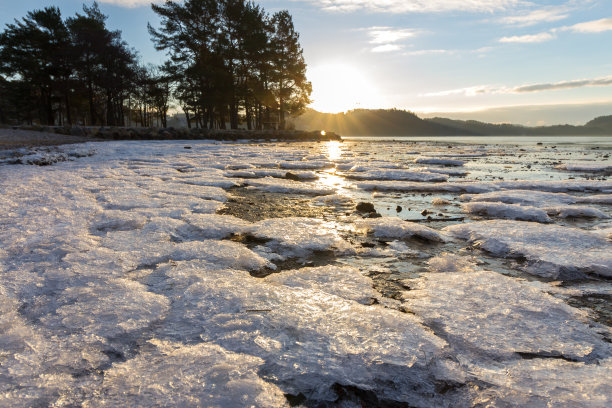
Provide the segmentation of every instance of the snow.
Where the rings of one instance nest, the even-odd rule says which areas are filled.
[[[533,221],[543,223],[550,223],[551,220],[548,216],[546,211],[535,207],[527,206],[523,206],[515,204],[509,204],[482,202],[472,202],[463,205],[463,209],[464,213],[486,216],[494,218],[499,218],[516,220]]]
[[[416,237],[435,242],[444,242],[444,238],[440,233],[433,229],[416,223],[404,221],[400,219],[392,217],[380,217],[382,218],[367,219],[356,222],[357,229],[371,234],[375,237],[380,238],[405,239]]]
[[[529,222],[496,220],[469,223],[450,226],[442,230],[463,240],[466,240],[497,257],[523,257],[527,259],[528,265],[526,270],[530,273],[544,277],[567,279],[582,277],[582,273],[593,273],[605,276],[612,276],[612,244],[597,234],[579,229],[554,225],[545,225]]]

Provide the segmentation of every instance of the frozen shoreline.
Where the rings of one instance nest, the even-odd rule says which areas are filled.
[[[566,163],[578,156],[606,164],[605,153],[578,148],[551,153],[543,148],[512,152],[496,147],[454,147],[468,174],[452,175],[435,184],[415,158],[449,154],[446,146],[421,144],[267,143],[190,142],[148,141],[84,143],[36,151],[37,160],[48,159],[50,166],[0,164],[0,353],[0,404],[34,405],[133,406],[156,404],[171,406],[288,406],[290,399],[305,405],[459,407],[476,405],[606,407],[611,401],[612,355],[609,307],[604,306],[611,292],[612,223],[606,218],[586,218],[576,205],[588,205],[607,216],[611,215],[609,181],[555,169],[559,156]],[[551,213],[545,223],[506,219],[512,214],[533,214],[537,207],[571,210],[570,218]],[[465,200],[493,210],[479,215],[466,211]],[[377,213],[356,211],[357,202],[372,202]],[[466,185],[479,186],[480,193],[461,197]],[[367,184],[349,175],[367,173]],[[402,181],[423,174],[422,181]],[[425,223],[402,221],[419,218]]]

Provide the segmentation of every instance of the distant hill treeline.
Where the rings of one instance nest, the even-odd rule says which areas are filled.
[[[612,115],[599,117],[587,123],[583,126],[563,125],[531,127],[509,124],[494,124],[470,120],[466,121],[442,118],[422,119],[408,111],[394,109],[376,110],[358,109],[344,113],[330,114],[309,110],[301,116],[291,120],[295,128],[306,129],[323,129],[333,131],[345,136],[476,136],[565,135],[612,135]]]

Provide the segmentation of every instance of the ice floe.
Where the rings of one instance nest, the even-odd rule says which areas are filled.
[[[599,235],[579,229],[554,225],[545,225],[537,223],[514,221],[496,220],[490,221],[473,222],[445,227],[444,231],[474,244],[495,256],[504,257],[524,257],[528,262],[527,271],[536,275],[551,278],[571,279],[583,276],[583,273],[593,273],[612,277],[612,244]]]
[[[372,283],[371,279],[364,276],[358,269],[347,266],[339,266],[332,265],[328,266],[313,268],[304,268],[271,275],[266,278],[266,281],[280,284],[291,287],[305,289],[313,289],[341,297],[345,299],[353,300],[362,304],[370,304],[373,299],[377,296],[372,287]]]
[[[307,182],[303,182],[266,177],[262,179],[252,179],[246,180],[246,184],[260,190],[272,193],[304,194],[313,195],[319,195],[334,194],[335,190],[331,188],[320,186]]]
[[[362,230],[367,233],[371,233],[374,237],[381,238],[404,239],[418,237],[429,241],[440,242],[444,242],[444,237],[437,231],[431,228],[415,223],[406,221],[393,217],[383,217],[377,218],[361,220],[356,223],[357,229]]]
[[[462,166],[466,163],[464,161],[458,160],[429,157],[418,157],[414,159],[414,163],[423,164],[431,164],[447,166]]]
[[[291,217],[287,218],[279,218],[263,220],[253,225],[249,233],[258,238],[269,240],[265,245],[279,254],[284,254],[291,257],[295,256],[302,257],[317,251],[335,251],[344,252],[351,249],[350,245],[340,236],[336,224],[317,219],[298,217]]]
[[[510,204],[483,202],[471,202],[463,205],[463,211],[470,214],[480,215],[495,218],[509,219],[516,220],[533,221],[543,223],[548,223],[552,221],[549,217],[546,211],[532,206],[523,206],[516,204]]]
[[[452,346],[463,348],[468,353],[476,349],[510,360],[513,353],[566,357],[570,359],[595,359],[609,352],[609,344],[596,332],[591,329],[586,313],[573,308],[556,298],[513,278],[489,271],[462,271],[439,274],[430,274],[416,282],[411,282],[411,291],[405,293],[405,308],[423,319],[441,327]]]
[[[566,163],[556,166],[557,169],[569,171],[574,172],[612,172],[612,164],[604,163]]]

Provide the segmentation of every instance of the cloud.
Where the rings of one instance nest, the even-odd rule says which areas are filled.
[[[389,27],[371,27],[368,29],[368,33],[371,38],[370,43],[373,44],[388,44],[397,42],[407,38],[413,37],[417,34],[415,30],[407,29],[397,29]]]
[[[402,29],[390,27],[375,27],[377,26],[365,29],[368,33],[370,39],[369,43],[375,46],[370,50],[377,53],[398,51],[403,48],[403,45],[397,43],[405,39],[413,37],[417,34],[417,30],[407,29]]]
[[[129,8],[135,8],[144,6],[148,6],[152,3],[160,3],[165,0],[98,0],[98,2],[108,4]]]
[[[371,49],[372,52],[380,53],[397,51],[402,49],[402,46],[395,44],[385,44],[383,45],[377,46]]]
[[[544,83],[524,85],[514,87],[510,87],[486,85],[476,86],[423,94],[419,96],[431,97],[456,95],[473,96],[484,94],[518,94],[560,90],[590,87],[595,87],[612,86],[612,76],[608,76],[590,79],[582,79],[556,82],[552,83]]]
[[[305,0],[318,6],[322,9],[327,11],[348,12],[363,10],[372,12],[391,13],[434,12],[461,11],[476,12],[491,12],[509,9],[528,2],[521,0],[412,0]]]
[[[539,43],[549,41],[556,38],[554,34],[550,32],[543,32],[538,34],[517,36],[503,37],[499,39],[499,42],[504,43]]]
[[[574,25],[561,28],[561,30],[566,31],[571,31],[577,33],[599,33],[612,30],[612,18],[604,18],[602,19],[580,23]]]
[[[610,86],[612,85],[612,76],[609,76],[592,79],[585,79],[564,81],[553,83],[547,83],[528,85],[517,87],[512,89],[512,93],[519,93],[538,92],[552,90],[557,90],[578,88],[587,87]]]
[[[404,55],[411,56],[433,55],[450,54],[455,53],[455,51],[443,49],[426,49],[422,50],[417,50],[405,52]]]
[[[567,13],[568,9],[564,7],[556,7],[554,8],[550,8],[534,10],[533,11],[511,16],[504,17],[499,20],[502,24],[515,25],[521,27],[530,26],[546,22],[553,22],[562,20],[568,18],[569,14]]]

